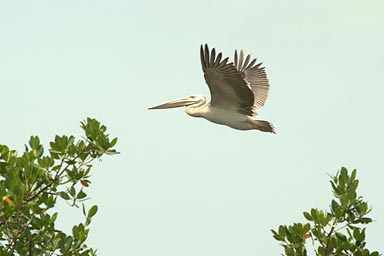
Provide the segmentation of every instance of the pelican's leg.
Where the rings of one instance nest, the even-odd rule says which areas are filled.
[[[248,119],[247,122],[248,123],[255,129],[265,132],[267,132],[276,133],[276,129],[274,125],[271,123],[267,121],[262,120],[258,120]]]

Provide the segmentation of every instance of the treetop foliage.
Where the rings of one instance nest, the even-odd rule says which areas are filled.
[[[38,136],[31,136],[28,145],[25,145],[25,151],[20,155],[5,145],[0,145],[0,197],[2,201],[0,205],[0,256],[11,255],[96,255],[96,251],[85,244],[87,238],[92,217],[97,213],[97,205],[93,206],[87,211],[83,202],[89,198],[85,189],[91,185],[90,180],[93,160],[101,158],[104,154],[111,155],[119,153],[113,148],[117,142],[117,138],[110,139],[106,132],[107,128],[95,119],[88,118],[80,124],[85,133],[85,137],[76,141],[75,136],[56,136],[50,144],[50,148],[46,152]],[[85,218],[84,222],[73,226],[71,234],[67,234],[56,228],[55,223],[59,216],[58,212],[53,211],[58,199],[65,200],[70,206],[81,207]]]
[[[348,256],[380,256],[377,251],[371,252],[366,248],[365,235],[366,230],[365,225],[372,222],[372,219],[367,216],[371,209],[361,196],[358,196],[356,192],[359,182],[356,178],[356,169],[349,174],[347,169],[343,167],[335,176],[331,176],[330,183],[333,191],[334,199],[332,199],[329,210],[321,210],[313,207],[309,212],[304,212],[303,214],[308,223],[297,223],[287,226],[281,224],[277,230],[271,230],[275,239],[281,242],[286,256],[306,256],[308,252],[306,245],[306,241],[310,238],[315,249],[314,255],[321,256],[329,256],[333,255]]]

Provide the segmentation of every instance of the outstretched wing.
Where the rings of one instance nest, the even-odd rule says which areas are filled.
[[[254,94],[249,84],[246,80],[246,76],[233,65],[233,63],[228,63],[228,58],[222,60],[222,52],[217,55],[214,48],[209,53],[209,49],[206,43],[205,48],[201,44],[200,53],[201,63],[205,79],[211,94],[211,107],[218,107],[241,113],[246,115],[253,116],[255,113],[255,99]]]
[[[244,53],[241,49],[239,59],[238,56],[237,51],[235,51],[234,60],[234,65],[237,70],[241,72],[246,82],[248,82],[253,92],[255,101],[254,102],[254,106],[256,110],[264,105],[267,99],[269,92],[269,82],[264,67],[260,67],[263,63],[256,64],[256,59],[253,59],[250,63],[251,56],[248,54],[244,61]]]

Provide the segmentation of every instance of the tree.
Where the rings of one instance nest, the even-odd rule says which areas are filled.
[[[356,190],[360,181],[356,179],[357,170],[353,170],[350,175],[347,169],[343,167],[335,176],[331,176],[330,182],[333,192],[334,198],[331,202],[329,211],[313,208],[308,212],[302,213],[309,223],[297,223],[287,226],[281,224],[277,230],[271,230],[275,239],[281,242],[286,256],[306,256],[308,252],[306,245],[306,240],[311,239],[315,249],[314,255],[321,256],[329,256],[333,255],[346,256],[379,256],[378,251],[370,252],[366,247],[365,237],[366,225],[373,221],[367,216],[371,209],[361,196],[357,196]]]
[[[30,136],[29,145],[25,145],[25,151],[19,157],[17,152],[4,145],[0,145],[0,196],[1,200],[0,205],[0,256],[11,255],[96,255],[96,251],[85,244],[89,231],[89,225],[98,208],[96,204],[87,211],[83,202],[88,199],[86,189],[90,184],[90,173],[93,161],[105,155],[118,154],[113,148],[117,142],[117,138],[110,140],[106,132],[107,128],[94,119],[89,118],[80,124],[85,133],[85,137],[76,141],[74,136],[56,136],[50,144],[49,150],[45,153],[38,136]],[[66,200],[70,206],[81,208],[85,218],[84,222],[73,226],[71,234],[66,234],[56,228],[55,223],[60,214],[53,210],[58,200]]]

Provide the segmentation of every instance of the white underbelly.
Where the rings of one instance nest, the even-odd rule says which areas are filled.
[[[201,118],[202,117],[210,121],[215,123],[225,125],[234,128],[234,129],[245,130],[253,129],[252,125],[249,122],[250,117],[240,113],[233,111],[229,111],[224,109],[212,107],[207,107],[201,114]]]

